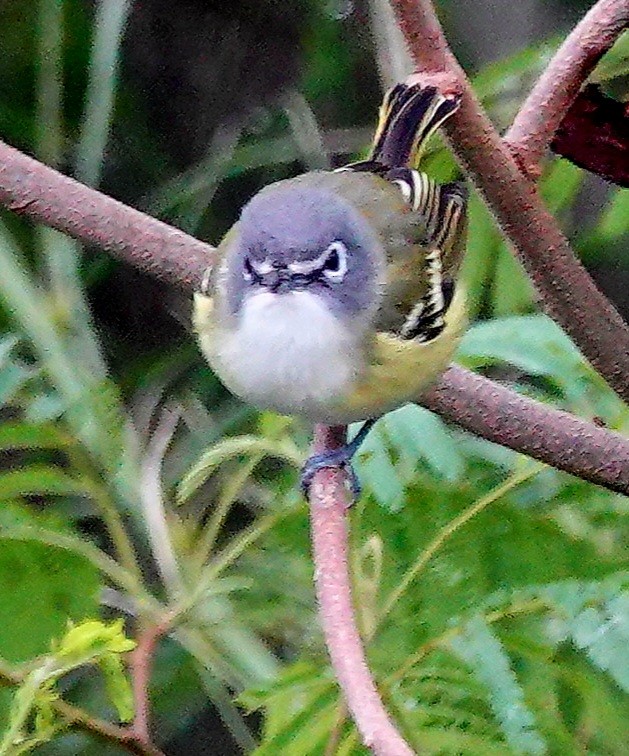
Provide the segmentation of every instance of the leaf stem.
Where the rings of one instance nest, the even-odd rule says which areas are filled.
[[[421,553],[415,562],[407,571],[398,585],[390,594],[381,611],[378,624],[383,621],[411,584],[445,543],[450,538],[461,528],[490,505],[498,500],[514,488],[533,477],[544,468],[540,465],[534,465],[512,475],[500,485],[482,497],[443,527]]]
[[[192,556],[193,569],[201,569],[208,559],[214,547],[223,523],[240,492],[256,467],[264,457],[263,452],[254,455],[238,470],[228,478],[218,498],[217,502],[213,508],[211,518],[203,530]]]
[[[387,677],[385,683],[388,687],[403,679],[407,672],[429,653],[435,649],[443,645],[463,631],[463,625],[457,625],[446,630],[440,635],[425,642],[416,652],[409,656],[397,670]],[[544,609],[548,606],[542,599],[536,598],[517,604],[513,604],[504,609],[494,611],[484,615],[483,619],[488,625],[509,617],[533,613]]]

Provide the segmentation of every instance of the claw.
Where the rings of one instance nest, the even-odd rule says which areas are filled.
[[[354,499],[358,498],[361,492],[361,486],[357,476],[351,464],[351,460],[376,420],[372,419],[365,422],[352,441],[337,449],[314,455],[308,458],[301,471],[301,489],[307,499],[311,484],[315,474],[320,470],[326,468],[341,468],[346,470],[349,477],[351,491]]]

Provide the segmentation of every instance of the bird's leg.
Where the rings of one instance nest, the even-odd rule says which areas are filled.
[[[307,459],[302,469],[301,476],[301,486],[303,493],[307,498],[314,474],[324,468],[346,468],[349,474],[351,490],[356,499],[360,494],[361,488],[357,477],[351,465],[351,460],[377,420],[376,418],[366,421],[352,440],[337,449],[313,455]]]

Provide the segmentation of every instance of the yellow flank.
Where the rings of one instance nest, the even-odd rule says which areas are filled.
[[[339,403],[330,406],[330,416],[328,421],[343,424],[379,416],[406,403],[418,400],[422,392],[431,386],[445,370],[450,362],[467,325],[463,287],[459,283],[454,299],[445,316],[446,326],[438,336],[425,344],[415,340],[407,340],[389,333],[376,333],[371,359],[364,374],[351,394]]]
[[[419,399],[421,393],[431,386],[445,370],[450,362],[466,327],[465,298],[463,288],[459,283],[452,303],[445,314],[446,326],[437,337],[426,343],[411,339],[404,339],[390,333],[379,332],[375,334],[370,346],[366,345],[367,355],[367,365],[350,394],[339,401],[331,398],[329,408],[321,408],[317,417],[310,417],[312,421],[333,424],[345,424],[379,416],[402,405]],[[216,347],[216,327],[213,298],[195,292],[193,322],[202,351],[212,364],[214,360]]]
[[[213,363],[214,345],[214,332],[216,327],[215,318],[213,313],[214,307],[214,298],[197,291],[194,294],[192,321],[193,323],[193,328],[198,337],[199,344],[204,355],[209,360],[211,367]]]

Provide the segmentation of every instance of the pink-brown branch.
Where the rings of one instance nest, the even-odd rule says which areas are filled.
[[[347,515],[348,502],[343,483],[345,474],[338,470],[325,469],[316,474],[311,489],[310,501],[316,589],[319,606],[319,613],[333,667],[351,713],[366,746],[378,756],[412,756],[414,752],[397,731],[383,705],[368,667],[363,645],[357,628],[352,600],[348,561]],[[314,453],[335,449],[345,443],[345,427],[317,426],[315,430]]]
[[[167,615],[160,622],[147,624],[139,630],[136,647],[132,653],[131,660],[131,673],[134,701],[134,721],[127,731],[128,737],[147,748],[152,747],[150,728],[150,682],[153,658],[160,638],[167,632],[172,620],[171,616]]]
[[[629,444],[624,437],[567,413],[556,410],[540,402],[524,397],[488,379],[457,366],[451,366],[437,385],[421,398],[421,403],[444,418],[481,436],[556,467],[560,459],[561,469],[598,484],[604,481],[608,488],[629,495]],[[582,476],[584,457],[584,452],[587,456],[587,474]]]
[[[625,0],[600,0],[587,13],[565,40],[529,94],[505,136],[505,140],[517,154],[525,167],[538,165],[584,82],[603,56],[629,24],[629,2]]]
[[[461,106],[444,127],[453,150],[490,208],[539,292],[544,308],[569,334],[595,368],[624,399],[629,401],[629,328],[613,306],[599,290],[575,256],[568,243],[542,201],[535,186],[523,173],[511,150],[498,135],[475,95],[467,77],[449,48],[430,0],[390,0],[419,71],[413,79],[461,92],[463,96]]]
[[[189,290],[198,285],[208,264],[212,261],[214,249],[210,246],[67,177],[0,142],[0,203],[26,217],[61,230],[82,242],[99,246],[118,258],[145,272]],[[557,468],[618,491],[618,478],[608,476],[598,463],[599,440],[592,442],[589,433],[580,434],[571,445],[579,464],[571,464],[569,454],[557,456],[552,448],[544,449],[538,437],[549,435],[566,423],[566,414],[549,407],[542,423],[527,427],[530,412],[534,412],[537,404],[490,381],[473,384],[470,378],[451,386],[451,373],[447,373],[439,382],[439,393],[446,394],[452,388],[461,398],[459,413],[454,408],[449,417],[463,427],[497,443],[508,443],[509,439],[499,432],[499,427],[516,418],[521,431],[512,447],[525,453],[530,449],[539,448],[538,458]],[[610,461],[624,458],[629,441],[601,428],[602,434],[609,434],[608,452]],[[496,389],[506,392],[508,399],[494,406]],[[474,409],[482,396],[482,414]],[[490,415],[493,422],[485,422]]]
[[[125,205],[54,170],[0,141],[0,204],[35,221],[54,228],[86,244],[98,247],[163,281],[190,289],[198,287],[202,273],[212,261],[213,248],[166,224]]]

